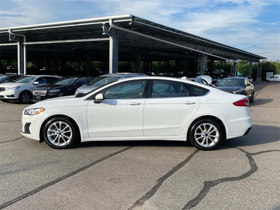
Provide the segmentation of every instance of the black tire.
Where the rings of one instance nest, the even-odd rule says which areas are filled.
[[[219,146],[219,145],[225,138],[224,130],[221,124],[210,118],[206,118],[198,121],[193,124],[189,133],[189,139],[191,144],[197,148],[201,150],[210,150],[215,148]]]
[[[19,98],[19,102],[23,104],[27,104],[31,102],[32,96],[30,92],[26,91],[25,91],[21,93],[20,92]]]
[[[65,117],[57,117],[50,119],[44,126],[42,132],[42,136],[44,141],[51,147],[57,149],[64,149],[72,147],[74,145],[79,142],[79,131],[75,123],[71,120]]]

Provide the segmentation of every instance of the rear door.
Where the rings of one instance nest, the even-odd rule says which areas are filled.
[[[199,106],[199,102],[198,97],[192,96],[191,92],[184,83],[179,82],[175,81],[163,80],[154,80],[151,85],[150,92],[150,97],[146,101],[144,111],[144,124],[143,126],[144,136],[178,136],[184,129],[187,123],[192,117],[197,110]]]

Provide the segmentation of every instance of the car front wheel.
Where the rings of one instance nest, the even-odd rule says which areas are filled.
[[[199,149],[204,150],[210,150],[216,148],[221,142],[224,138],[224,132],[221,125],[214,120],[209,118],[206,119],[202,119],[198,121],[193,124],[190,131],[189,138],[191,144]]]
[[[77,126],[69,119],[65,117],[57,117],[48,121],[43,128],[43,138],[48,145],[54,148],[59,149],[63,149],[72,147],[77,141],[78,143],[79,134]]]
[[[25,91],[23,92],[19,95],[19,99],[20,103],[26,104],[30,102],[32,97],[32,95],[28,92]]]

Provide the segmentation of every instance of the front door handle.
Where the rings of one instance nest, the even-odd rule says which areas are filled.
[[[192,105],[196,104],[196,102],[188,101],[186,101],[185,104],[188,105]]]
[[[141,102],[130,102],[129,105],[141,105]]]

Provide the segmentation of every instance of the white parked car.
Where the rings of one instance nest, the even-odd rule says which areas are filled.
[[[272,76],[267,79],[267,81],[280,81],[280,75],[278,74],[276,74]]]
[[[135,77],[117,81],[99,88],[82,97],[69,96],[47,100],[32,105],[23,110],[22,119],[22,134],[26,137],[40,141],[44,141],[50,146],[54,148],[68,148],[79,142],[96,141],[152,140],[170,140],[189,141],[195,146],[200,149],[207,150],[215,148],[225,139],[235,138],[247,134],[252,126],[248,108],[249,102],[247,96],[231,94],[205,85],[182,79],[159,77]]]
[[[0,99],[3,100],[18,100],[22,103],[28,103],[31,101],[32,97],[32,92],[36,86],[50,84],[60,78],[60,77],[56,76],[46,75],[38,75],[40,76],[32,75],[28,76],[23,76],[11,83],[6,83],[0,84]]]

